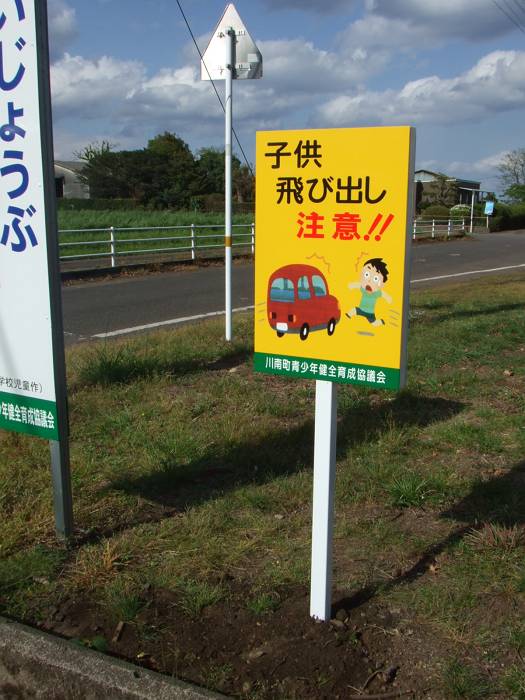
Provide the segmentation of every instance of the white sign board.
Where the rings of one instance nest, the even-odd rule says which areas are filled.
[[[39,78],[37,48],[35,6],[39,0],[12,0],[3,4],[3,11],[0,15],[0,144],[2,150],[0,178],[0,428],[36,435],[57,441],[58,435],[48,262],[48,236],[52,233],[46,230],[46,211],[41,126]]]
[[[233,79],[257,79],[262,77],[262,56],[242,21],[234,5],[230,3],[227,7],[213,34],[210,42],[202,57],[201,66],[201,80],[224,80],[226,76],[228,48],[227,42],[230,38],[228,33],[233,31],[235,35],[233,64],[235,69],[233,73]]]

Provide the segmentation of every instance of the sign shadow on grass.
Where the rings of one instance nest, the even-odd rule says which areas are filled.
[[[84,362],[80,368],[77,383],[82,386],[98,385],[107,386],[124,384],[158,375],[167,374],[176,377],[206,371],[216,371],[230,368],[246,362],[251,355],[250,349],[243,350],[232,349],[221,354],[219,358],[214,360],[196,359],[191,357],[176,360],[156,357],[154,353],[146,354],[139,354],[129,345],[115,346],[106,344],[96,349]]]
[[[446,538],[435,543],[423,551],[418,560],[408,569],[385,584],[384,580],[373,582],[357,591],[350,596],[337,600],[334,604],[332,612],[334,616],[339,609],[351,610],[364,604],[380,592],[386,592],[397,587],[414,581],[427,573],[439,555],[455,546],[469,533],[480,531],[487,525],[510,528],[525,524],[525,500],[523,496],[525,489],[525,460],[512,467],[511,471],[484,481],[480,480],[474,485],[469,494],[448,509],[441,513],[439,517],[451,519],[459,524]]]
[[[213,446],[202,456],[187,463],[181,463],[168,451],[159,455],[158,468],[140,477],[116,479],[105,488],[134,495],[160,506],[158,521],[247,485],[265,484],[278,477],[290,475],[311,467],[313,460],[314,422],[313,417],[295,427],[273,431],[256,440],[228,446],[223,449]],[[437,397],[427,397],[406,391],[400,393],[391,402],[372,405],[366,396],[346,410],[341,410],[338,428],[338,453],[341,457],[347,450],[364,443],[372,443],[394,427],[424,426],[445,420],[461,412],[465,405],[461,403]],[[139,522],[122,524],[121,529],[126,529]],[[109,535],[99,532],[95,537]]]
[[[482,316],[484,317],[496,314],[503,314],[507,312],[522,310],[523,308],[523,303],[506,303],[508,304],[485,305],[481,308],[473,309],[464,309],[456,310],[452,309],[447,312],[437,315],[432,315],[430,320],[432,324],[461,319],[467,319]]]

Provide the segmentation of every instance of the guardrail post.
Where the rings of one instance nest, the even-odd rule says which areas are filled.
[[[251,224],[251,251],[252,255],[254,255],[255,249],[255,225],[253,221]],[[488,216],[487,218],[487,223],[488,221]]]
[[[435,221],[436,220],[432,219],[432,223],[431,238],[434,239],[435,237]]]
[[[486,216],[486,227],[487,231],[490,229],[489,224],[489,216]]]
[[[447,232],[447,240],[450,237],[451,233],[451,220],[450,217],[448,221]]]
[[[465,223],[465,218],[463,218],[462,221],[462,232],[464,236],[466,232]]]
[[[109,230],[110,232],[110,244],[111,264],[111,268],[115,268],[116,264],[115,255],[115,239],[114,228],[112,225]]]
[[[196,257],[195,244],[195,227],[194,223],[192,223],[190,228],[191,234],[191,257],[192,261],[195,261]]]

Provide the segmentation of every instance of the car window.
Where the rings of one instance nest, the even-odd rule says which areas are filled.
[[[312,283],[314,291],[315,296],[319,297],[327,295],[327,290],[326,285],[322,277],[318,275],[312,275]]]
[[[299,278],[298,285],[298,299],[301,300],[310,299],[311,295],[307,276],[303,276]]]
[[[281,277],[276,279],[271,283],[270,294],[270,298],[272,301],[283,302],[294,302],[294,286],[292,280]]]

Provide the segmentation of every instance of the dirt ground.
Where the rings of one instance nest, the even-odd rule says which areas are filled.
[[[176,595],[170,592],[148,589],[143,592],[144,607],[134,622],[115,625],[102,618],[93,604],[70,600],[49,609],[41,628],[82,642],[97,648],[97,638],[108,640],[108,652],[147,667],[236,697],[264,699],[285,699],[348,700],[355,697],[404,697],[437,699],[442,697],[435,675],[440,661],[435,658],[436,640],[432,631],[415,626],[401,609],[380,607],[375,601],[362,602],[346,598],[340,593],[334,595],[333,620],[325,623],[313,621],[309,616],[309,593],[308,588],[274,592],[280,601],[279,609],[265,615],[255,615],[245,608],[246,592],[233,585],[228,599],[205,608],[196,619],[181,611]]]

